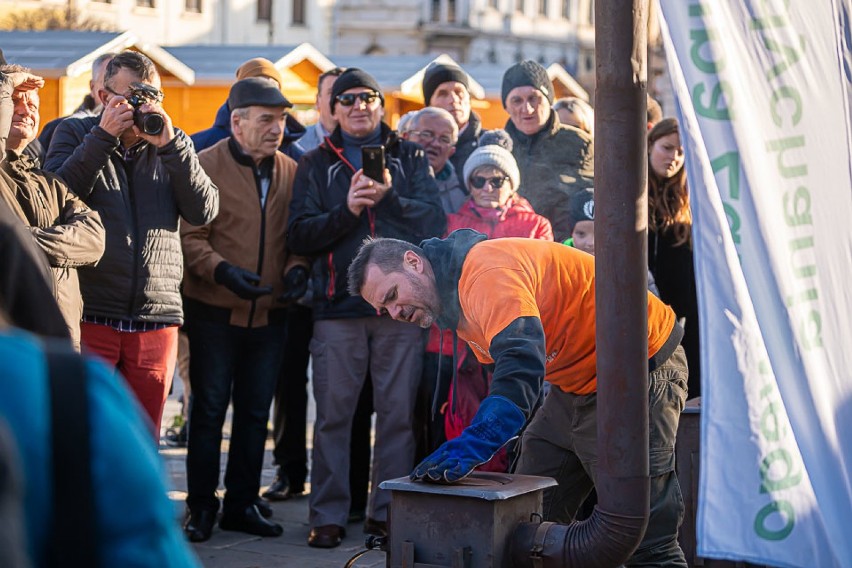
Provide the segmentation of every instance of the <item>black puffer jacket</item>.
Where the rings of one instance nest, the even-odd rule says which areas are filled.
[[[122,153],[118,139],[98,126],[99,117],[72,118],[62,122],[57,128],[50,146],[45,169],[57,173],[84,202],[99,213],[106,230],[106,249],[99,265],[78,270],[86,315],[174,324],[183,323],[182,302],[179,289],[184,269],[178,226],[181,217],[194,226],[211,222],[218,212],[218,190],[201,167],[189,137],[177,128],[173,140],[161,148],[143,142]]]
[[[376,310],[360,297],[351,297],[347,291],[347,270],[366,236],[392,237],[415,243],[429,237],[442,235],[447,225],[434,179],[430,174],[429,165],[422,148],[416,144],[396,138],[388,127],[382,123],[382,139],[385,145],[386,163],[393,181],[392,188],[374,208],[366,209],[357,217],[347,208],[347,197],[354,169],[343,157],[340,127],[318,147],[303,156],[296,173],[289,225],[288,247],[296,254],[314,258],[312,278],[315,319],[355,318],[376,315]]]

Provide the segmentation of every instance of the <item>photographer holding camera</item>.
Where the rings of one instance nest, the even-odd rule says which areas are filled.
[[[48,151],[45,169],[57,173],[87,205],[99,213],[106,229],[106,250],[98,265],[78,270],[84,305],[81,332],[83,351],[99,354],[121,372],[151,419],[152,433],[158,438],[163,408],[169,390],[176,361],[178,326],[184,322],[180,290],[183,262],[178,226],[181,218],[191,225],[204,225],[215,219],[219,204],[218,189],[202,169],[188,135],[172,126],[171,119],[161,106],[160,78],[152,61],[140,53],[128,50],[116,55],[107,65],[103,87],[97,92],[104,109],[99,116],[68,118],[58,126]]]

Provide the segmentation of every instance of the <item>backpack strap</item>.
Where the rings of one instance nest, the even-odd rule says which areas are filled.
[[[98,566],[96,547],[94,512],[94,493],[92,485],[91,464],[90,418],[86,371],[83,358],[64,341],[45,341],[45,352],[48,366],[52,440],[53,524],[47,558],[51,567]]]

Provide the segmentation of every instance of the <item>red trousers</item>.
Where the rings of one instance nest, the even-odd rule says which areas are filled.
[[[160,424],[166,399],[170,389],[176,363],[178,330],[178,326],[171,326],[160,330],[140,332],[119,332],[108,326],[81,322],[81,337],[83,352],[99,356],[119,371],[126,381],[150,419],[150,425],[156,440],[159,440]]]

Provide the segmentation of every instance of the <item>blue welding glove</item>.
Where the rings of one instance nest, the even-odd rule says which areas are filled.
[[[466,428],[459,437],[446,442],[418,465],[410,475],[411,479],[437,482],[452,483],[465,478],[479,465],[485,463],[519,432],[525,422],[525,416],[518,406],[502,396],[491,395],[482,401],[471,425]]]

